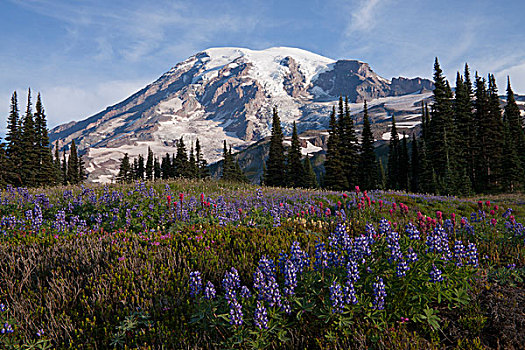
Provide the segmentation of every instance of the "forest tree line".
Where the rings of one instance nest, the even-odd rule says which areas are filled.
[[[18,97],[16,91],[12,94],[6,132],[5,142],[0,142],[0,188],[9,185],[17,187],[38,187],[74,184],[82,182],[86,177],[83,159],[78,156],[74,140],[71,145],[68,158],[64,149],[61,161],[57,142],[55,146],[54,158],[49,141],[46,116],[40,93],[38,93],[34,112],[31,95],[31,88],[28,92],[26,111],[21,117],[18,105]]]

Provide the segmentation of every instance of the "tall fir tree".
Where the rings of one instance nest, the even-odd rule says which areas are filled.
[[[198,168],[196,160],[195,155],[193,144],[192,144],[190,148],[189,160],[188,165],[188,172],[189,178],[194,179],[198,178]]]
[[[273,108],[271,137],[270,142],[269,155],[266,164],[266,172],[264,180],[265,185],[270,186],[286,186],[285,159],[283,141],[283,135],[278,114],[277,108]]]
[[[157,180],[161,178],[162,171],[161,168],[161,163],[160,163],[158,158],[156,156],[154,159],[154,179]]]
[[[67,166],[67,182],[70,184],[77,184],[80,182],[79,173],[79,163],[76,145],[74,140],[72,140],[70,148],[69,156]]]
[[[488,79],[488,92],[489,96],[488,113],[488,120],[489,126],[487,130],[488,131],[489,143],[486,145],[489,157],[489,162],[488,166],[490,190],[495,191],[501,186],[501,180],[504,175],[504,170],[502,166],[503,158],[503,139],[504,130],[498,90],[494,75],[489,74]]]
[[[227,181],[233,181],[234,179],[235,166],[232,158],[231,151],[229,151],[227,145],[226,140],[224,140],[223,147],[223,161],[222,174],[221,179]]]
[[[343,171],[346,178],[347,186],[352,187],[356,185],[359,180],[358,175],[359,147],[353,121],[351,117],[348,102],[348,97],[345,97],[344,108],[344,113],[343,110],[343,106],[342,97],[340,97],[339,104],[338,128],[339,134],[339,153],[343,167]]]
[[[410,180],[410,168],[411,166],[408,151],[407,139],[407,135],[403,131],[403,138],[401,142],[401,147],[399,155],[399,165],[398,169],[399,173],[399,185],[402,190],[408,191],[410,187],[409,178]]]
[[[68,169],[67,164],[68,164],[67,161],[65,149],[63,151],[62,163],[61,165],[61,169],[62,177],[61,175],[62,181],[62,183],[64,186],[68,184],[67,169]]]
[[[55,175],[52,152],[49,146],[49,141],[46,117],[40,93],[37,96],[37,100],[35,106],[35,129],[36,139],[35,146],[38,150],[38,163],[39,165],[37,169],[37,184],[41,186],[53,184],[55,181]]]
[[[453,120],[452,91],[447,80],[445,78],[439,64],[437,57],[434,64],[434,84],[435,88],[433,92],[434,102],[432,106],[430,123],[429,128],[429,154],[437,177],[442,185],[442,190],[450,190],[452,185],[456,183],[456,174],[451,166],[455,160],[454,154],[455,130]]]
[[[173,162],[174,170],[174,174],[176,178],[182,177],[187,178],[189,169],[188,164],[188,157],[185,145],[182,136],[177,144],[177,151],[176,156]]]
[[[287,173],[288,179],[288,186],[293,187],[299,187],[303,186],[304,179],[305,175],[305,171],[303,167],[303,163],[301,161],[301,147],[297,132],[297,128],[294,120],[293,129],[291,145],[288,151],[288,156],[287,163],[288,169]]]
[[[196,160],[198,168],[198,178],[201,179],[205,179],[209,177],[210,176],[207,162],[202,153],[201,147],[200,144],[199,139],[197,138],[195,146]]]
[[[9,162],[10,168],[6,175],[10,183],[16,186],[20,186],[22,184],[21,169],[21,160],[20,156],[21,144],[21,135],[20,120],[18,104],[17,94],[15,90],[12,95],[11,99],[10,112],[8,117],[7,132],[5,139],[7,143],[6,148],[6,157]]]
[[[58,140],[57,141],[56,139],[55,144],[54,169],[55,177],[54,184],[57,185],[62,185],[64,180],[62,174],[61,164],[59,151]]]
[[[318,187],[316,174],[315,173],[308,154],[307,154],[303,162],[304,173],[305,173],[302,184],[302,187],[307,188],[314,188]]]
[[[127,153],[125,153],[123,158],[122,158],[120,163],[119,172],[117,176],[117,181],[120,183],[128,183],[132,181],[133,177],[130,161]]]
[[[148,153],[145,168],[145,172],[146,180],[151,181],[153,180],[154,176],[154,156],[152,151],[150,147],[148,147]]]
[[[420,191],[419,185],[420,181],[420,172],[419,151],[418,142],[416,138],[415,134],[412,135],[412,140],[411,144],[412,148],[411,158],[410,177],[410,189],[414,194]]]
[[[136,176],[136,180],[140,180],[140,181],[144,180],[145,176],[145,169],[146,169],[145,165],[145,161],[143,156],[139,154],[137,162]]]
[[[335,113],[335,108],[334,106],[330,118],[330,125],[329,136],[327,142],[327,147],[325,163],[324,162],[325,174],[323,180],[323,186],[330,189],[337,190],[343,190],[348,188],[348,183],[343,168],[341,157],[339,152],[340,148],[339,133]],[[340,109],[342,109],[342,102],[340,105]]]
[[[39,154],[38,150],[35,146],[36,140],[36,135],[33,112],[32,113],[31,91],[29,88],[26,112],[23,120],[20,147],[21,169],[22,184],[29,187],[37,185],[37,174]]]
[[[504,122],[509,124],[508,125],[509,136],[512,140],[506,143],[510,146],[510,142],[514,143],[514,146],[520,162],[520,168],[525,170],[525,133],[523,119],[515,98],[510,82],[510,78],[508,76],[507,87],[507,99],[504,111]],[[522,185],[525,185],[525,176],[522,180]]]
[[[508,119],[506,119],[504,125],[503,150],[505,154],[502,160],[502,166],[505,172],[501,179],[501,190],[508,192],[514,192],[522,187],[525,176],[524,169],[519,158],[516,143],[518,140],[513,137],[512,128]]]
[[[366,100],[364,104],[363,128],[361,140],[361,152],[359,156],[359,184],[362,189],[367,190],[376,189],[378,184],[378,167],[377,158],[374,149],[374,139],[371,128]]]
[[[473,107],[468,84],[464,82],[463,77],[457,72],[454,105],[454,120],[456,129],[461,137],[456,138],[456,154],[455,171],[459,174],[468,174],[469,178],[469,182],[473,182],[473,158],[471,141],[472,143],[474,140],[473,135],[475,132],[473,120]],[[462,183],[466,180],[461,178],[461,183],[455,185],[456,188],[463,188]]]
[[[162,179],[166,180],[172,177],[171,169],[172,169],[171,159],[169,153],[165,153],[167,154],[162,158],[161,165]]]
[[[387,188],[392,189],[400,189],[400,173],[399,169],[400,165],[400,145],[399,136],[397,132],[394,115],[392,115],[392,125],[390,134],[389,149],[387,169]]]
[[[475,80],[475,116],[476,142],[473,146],[473,150],[475,154],[474,173],[474,178],[473,185],[476,192],[480,193],[486,191],[489,185],[488,168],[488,161],[489,156],[487,150],[486,145],[489,141],[489,137],[490,131],[488,130],[489,124],[487,121],[489,100],[486,85],[486,80],[476,73]]]

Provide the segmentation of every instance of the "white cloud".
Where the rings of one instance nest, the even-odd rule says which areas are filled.
[[[381,0],[360,0],[356,8],[351,8],[351,19],[346,29],[346,36],[350,36],[355,33],[365,31],[370,29],[374,27],[376,23],[378,10],[379,5],[385,1]]]
[[[503,95],[506,91],[507,76],[510,76],[511,85],[514,92],[520,94],[525,94],[525,61],[524,61],[513,66],[502,70],[495,73],[495,76],[498,83],[499,89],[499,93]]]

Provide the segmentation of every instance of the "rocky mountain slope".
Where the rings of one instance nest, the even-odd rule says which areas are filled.
[[[375,134],[378,139],[385,137],[393,113],[400,128],[409,132],[418,125],[421,102],[430,97],[433,83],[426,79],[395,78],[388,80],[377,75],[367,63],[354,60],[334,60],[297,48],[278,47],[258,51],[240,48],[212,48],[199,53],[178,64],[152,83],[123,101],[87,119],[58,126],[50,132],[51,141],[58,140],[60,149],[67,148],[73,139],[85,157],[90,182],[110,182],[117,172],[120,158],[127,152],[131,157],[146,153],[148,146],[157,154],[173,153],[176,140],[183,136],[187,145],[199,138],[208,161],[212,162],[220,159],[224,139],[237,150],[243,149],[270,134],[271,110],[274,105],[278,108],[285,134],[290,133],[293,121],[297,122],[299,132],[327,129],[330,110],[340,95],[349,97],[357,126],[361,123],[362,101],[368,101]],[[313,151],[320,148],[306,140],[305,150]]]

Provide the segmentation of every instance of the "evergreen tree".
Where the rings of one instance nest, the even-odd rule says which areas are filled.
[[[452,94],[451,88],[442,73],[437,57],[434,66],[434,82],[435,88],[433,92],[434,102],[432,106],[431,117],[429,128],[429,154],[435,171],[438,178],[444,184],[443,189],[451,189],[451,187],[456,181],[456,174],[451,167],[454,162],[454,149],[455,133],[453,119]]]
[[[283,143],[283,135],[276,106],[273,110],[272,127],[270,144],[269,155],[266,164],[266,176],[263,182],[268,186],[284,186],[286,181],[284,148]]]
[[[509,132],[509,136],[512,140],[520,161],[520,167],[525,170],[525,132],[523,128],[523,120],[518,106],[515,99],[514,93],[511,87],[510,78],[508,78],[507,85],[507,101],[504,110],[504,122],[508,124]],[[522,182],[525,186],[525,177]],[[506,145],[511,145],[508,141]]]
[[[416,193],[420,191],[419,186],[420,168],[419,157],[418,142],[416,139],[415,133],[412,136],[412,150],[411,159],[410,188],[412,192]]]
[[[512,128],[508,119],[506,119],[504,126],[504,138],[503,149],[505,156],[502,160],[502,165],[505,170],[505,173],[501,180],[501,186],[503,191],[513,192],[519,188],[523,182],[525,175],[517,150],[516,143],[518,140],[514,138]]]
[[[37,182],[40,186],[53,184],[55,181],[55,175],[52,152],[50,147],[47,127],[47,123],[44,108],[42,104],[40,93],[37,96],[37,101],[35,105],[35,122],[36,140],[35,145],[38,149],[39,161],[38,159],[39,166],[37,169]]]
[[[9,168],[7,162],[6,149],[6,145],[2,142],[0,137],[0,188],[5,188],[8,182],[8,176],[7,169]]]
[[[189,162],[188,165],[188,172],[189,178],[194,179],[198,178],[198,168],[195,156],[193,144],[192,144],[190,148]]]
[[[163,179],[168,179],[172,177],[172,173],[171,172],[172,166],[170,157],[169,153],[166,153],[165,157],[162,158],[161,166],[162,178]]]
[[[361,152],[359,158],[359,184],[363,190],[367,190],[376,189],[377,187],[378,168],[376,155],[374,151],[374,138],[371,129],[370,121],[369,119],[366,100],[364,103],[363,130],[361,140]]]
[[[486,191],[489,185],[488,170],[488,159],[489,157],[486,146],[489,141],[490,135],[489,137],[490,131],[488,131],[489,123],[487,122],[488,108],[489,103],[487,90],[486,89],[486,80],[476,74],[475,79],[475,124],[477,137],[476,138],[476,142],[473,146],[473,151],[475,152],[474,177],[474,181],[473,183],[475,191],[479,193]]]
[[[153,180],[154,170],[154,156],[152,151],[150,147],[148,147],[148,152],[147,159],[145,167],[145,172],[146,180],[150,181]]]
[[[20,147],[21,171],[22,184],[29,187],[38,185],[37,184],[36,176],[37,178],[38,161],[39,157],[38,148],[35,147],[36,137],[34,119],[32,111],[31,94],[30,88],[28,91],[28,99],[26,113],[23,119],[21,138]]]
[[[472,153],[473,148],[471,142],[473,142],[474,138],[472,134],[475,134],[473,119],[473,106],[469,89],[469,85],[463,81],[463,77],[457,71],[454,106],[454,120],[456,127],[456,129],[461,136],[456,139],[456,152],[457,158],[455,164],[455,171],[459,174],[468,174],[470,183],[474,178],[470,178],[473,174],[473,162],[474,156]],[[457,184],[453,187],[461,187],[461,184]]]
[[[184,144],[183,137],[181,137],[177,144],[177,151],[176,156],[173,162],[174,168],[174,176],[177,178],[183,177],[186,178],[188,177],[189,168],[188,163],[188,157],[185,145]]]
[[[500,186],[504,171],[502,167],[503,155],[503,139],[504,130],[502,118],[502,112],[495,79],[493,74],[489,74],[488,79],[488,92],[489,96],[488,113],[488,128],[487,128],[489,140],[488,144],[486,145],[489,157],[488,170],[490,186],[490,190],[497,190]]]
[[[16,90],[11,98],[10,112],[8,118],[7,133],[5,139],[7,143],[6,148],[6,156],[9,161],[11,168],[7,176],[10,180],[9,182],[16,186],[20,186],[22,184],[21,169],[21,160],[20,156],[21,144],[21,133],[18,103]]]
[[[67,166],[67,180],[69,184],[77,184],[80,182],[79,175],[79,164],[77,150],[76,145],[74,140],[72,140],[70,148],[70,151]]]
[[[418,147],[420,168],[419,173],[419,191],[426,193],[436,193],[437,188],[435,172],[433,170],[432,165],[427,159],[428,154],[425,141],[421,140],[420,146]]]
[[[399,138],[395,122],[395,118],[396,117],[392,116],[392,123],[390,139],[389,146],[389,151],[387,169],[387,187],[390,189],[400,189],[400,173],[399,169],[400,163],[400,149]]]
[[[227,181],[234,181],[235,166],[233,162],[233,160],[231,152],[231,148],[230,147],[230,152],[227,147],[226,140],[224,140],[223,149],[223,161],[222,174],[221,179]]]
[[[401,142],[401,149],[399,155],[399,165],[398,169],[399,173],[399,181],[400,189],[408,191],[409,187],[410,165],[410,161],[408,153],[407,138],[406,134],[403,131],[403,139]]]
[[[132,181],[133,177],[132,171],[128,155],[126,152],[121,160],[120,166],[119,168],[119,172],[117,176],[117,181],[120,183],[128,183]]]
[[[82,183],[87,177],[87,175],[85,167],[85,163],[82,156],[80,154],[78,157],[78,179],[79,183]]]
[[[339,104],[340,104],[339,109],[340,113],[338,121],[339,139],[339,152],[344,173],[346,180],[347,186],[354,187],[359,180],[358,175],[359,147],[353,121],[350,115],[350,112],[348,104],[348,97],[345,96],[344,113],[342,113],[343,109],[342,104],[342,97],[340,97]]]
[[[288,159],[287,163],[288,169],[287,173],[288,179],[288,186],[293,187],[301,187],[304,181],[305,173],[301,159],[301,147],[297,132],[297,128],[294,120],[293,126],[293,130],[292,137],[291,146],[288,151]]]
[[[318,186],[317,181],[316,175],[308,155],[307,154],[303,162],[304,174],[303,182],[302,183],[302,187],[307,188],[315,188]]]
[[[161,169],[161,165],[158,158],[156,156],[154,159],[154,179],[157,180],[161,178],[162,171]]]
[[[197,167],[198,165],[198,178],[200,179],[204,179],[209,177],[210,176],[207,162],[204,157],[201,149],[199,140],[197,137],[195,148]]]
[[[64,180],[63,177],[61,166],[59,151],[58,140],[56,140],[55,143],[55,151],[54,164],[54,168],[55,178],[53,183],[56,185],[62,185]]]
[[[379,184],[381,189],[387,189],[388,185],[388,181],[387,176],[384,165],[383,164],[382,159],[379,159],[379,177],[380,181]]]
[[[143,156],[139,154],[137,162],[136,176],[136,180],[140,180],[140,181],[144,180],[145,176],[145,161]],[[149,155],[150,150],[148,147],[148,160],[150,156]],[[152,166],[151,169],[152,171]]]
[[[62,175],[61,177],[63,182],[62,183],[64,186],[68,184],[67,169],[67,164],[66,153],[64,149],[63,151],[63,157],[61,167],[61,171]]]
[[[330,126],[329,135],[327,143],[326,159],[324,165],[325,169],[325,173],[323,186],[330,189],[337,190],[343,190],[348,188],[347,179],[343,170],[343,166],[339,150],[340,143],[339,138],[339,133],[335,115],[335,108],[334,106],[330,118]]]
[[[131,167],[132,179],[135,180],[139,180],[138,160],[138,159],[139,158],[134,158]]]

